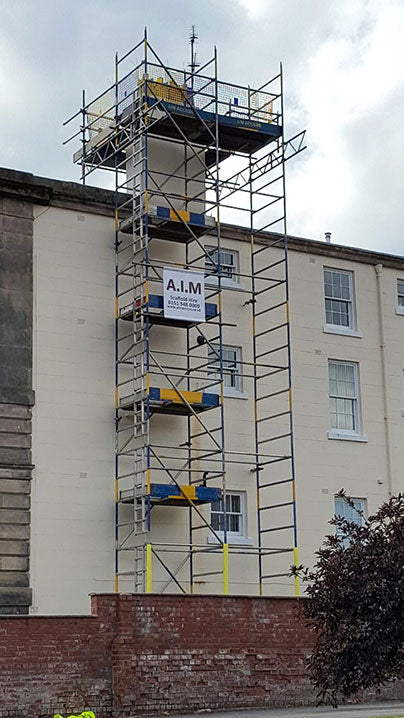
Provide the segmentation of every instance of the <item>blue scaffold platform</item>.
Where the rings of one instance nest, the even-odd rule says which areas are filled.
[[[186,507],[190,507],[190,502],[195,505],[207,504],[222,500],[222,492],[221,488],[202,486],[204,485],[183,485],[151,483],[149,496],[151,505]],[[134,500],[133,495],[133,490],[128,489],[120,491],[120,501],[123,503],[133,504]]]
[[[175,505],[189,506],[189,499],[195,504],[203,504],[215,502],[220,500],[222,493],[220,488],[202,486],[190,485],[179,486],[171,484],[156,484],[152,483],[150,489],[150,496],[153,503],[157,502],[177,506]]]
[[[145,299],[143,306],[146,315],[151,325],[157,325],[184,328],[195,326],[196,322],[173,319],[164,316],[164,301],[163,296],[154,294],[149,294],[147,303]],[[218,309],[216,303],[205,302],[205,322],[214,319],[218,314]],[[133,321],[133,304],[121,308],[119,315],[120,319],[127,321]],[[139,299],[136,305],[137,311],[142,305]]]
[[[174,139],[179,139],[182,131],[189,135],[192,131],[192,138],[195,143],[209,145],[213,141],[208,128],[215,127],[216,113],[205,110],[193,108],[189,102],[180,103],[166,101],[147,96],[147,104],[151,109],[155,104],[161,114],[160,120],[154,122],[153,129],[154,134],[161,134]],[[229,152],[235,151],[249,153],[253,152],[278,139],[282,136],[282,127],[277,123],[261,121],[241,114],[230,116],[232,115],[217,114],[218,121],[219,149]],[[178,127],[170,118],[170,114],[178,118]]]
[[[190,416],[193,412],[200,413],[220,406],[219,394],[205,392],[203,391],[177,391],[173,389],[154,387],[150,387],[148,394],[150,413],[173,414],[183,416]],[[124,397],[120,400],[119,407],[125,411],[134,411],[140,405],[140,401],[147,399],[147,393],[144,397],[130,396]]]
[[[158,206],[150,205],[147,214],[149,225],[149,234],[151,238],[162,239],[182,243],[186,243],[204,234],[210,229],[215,228],[215,219],[205,213],[172,208],[164,206]],[[133,225],[133,218],[129,217],[122,220],[119,226],[119,231],[126,233],[131,233]]]

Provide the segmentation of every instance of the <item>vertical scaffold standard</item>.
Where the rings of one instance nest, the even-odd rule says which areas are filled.
[[[164,65],[144,33],[144,38],[121,58],[115,57],[115,81],[105,92],[86,104],[68,121],[80,120],[80,129],[67,140],[81,139],[81,149],[74,154],[74,161],[81,165],[82,181],[97,170],[113,172],[115,184],[115,589],[147,591],[278,593],[283,583],[299,591],[297,580],[289,578],[290,565],[297,562],[297,528],[293,438],[285,181],[285,162],[304,150],[304,132],[284,140],[282,71],[258,89],[218,81],[216,48],[211,61],[180,71]],[[236,324],[225,320],[236,278],[243,312],[251,312],[251,360],[238,360],[231,375],[241,376],[251,389],[252,416],[242,418],[251,429],[240,443],[225,429],[225,388],[230,369],[224,346]],[[228,476],[243,482],[255,502],[256,539],[232,543],[234,511]],[[250,238],[251,268],[229,268],[227,252],[230,228],[223,224],[223,217],[242,216]],[[167,299],[169,286],[177,291],[176,299]]]

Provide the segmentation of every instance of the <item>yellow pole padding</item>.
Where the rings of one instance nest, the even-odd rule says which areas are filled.
[[[224,584],[223,591],[224,595],[229,595],[229,546],[227,543],[223,545],[223,578]]]
[[[300,580],[299,576],[296,575],[294,579],[295,585],[295,596],[299,597],[300,595]],[[299,566],[299,549],[295,546],[293,550],[294,562],[295,566]]]
[[[152,593],[152,548],[151,544],[147,544],[146,547],[146,593]]]

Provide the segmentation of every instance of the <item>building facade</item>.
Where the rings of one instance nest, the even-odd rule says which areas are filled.
[[[114,591],[114,298],[113,196],[109,191],[41,178],[9,170],[0,171],[1,213],[1,293],[0,498],[0,605],[3,613],[30,611],[43,614],[88,613],[89,593]],[[300,561],[309,566],[334,514],[348,510],[334,495],[343,487],[366,515],[372,513],[390,495],[404,489],[401,467],[404,460],[404,258],[294,237],[289,238],[290,313],[292,350],[294,436]],[[254,408],[252,399],[250,309],[248,301],[249,234],[241,227],[225,225],[222,232],[222,263],[228,275],[223,288],[226,323],[223,336],[224,400],[227,451],[253,451]],[[234,465],[229,461],[226,479],[230,593],[258,595],[255,553],[257,530],[256,488],[249,463]],[[187,542],[188,510],[186,506],[153,506],[150,531],[153,543],[175,545]],[[221,557],[214,534],[203,525],[198,533],[198,545],[217,552],[202,551],[195,593],[222,593]],[[166,550],[169,573],[153,555],[153,591],[176,591],[187,586],[187,570],[180,554]],[[218,535],[223,529],[223,508],[218,500],[198,508]],[[179,335],[162,328],[154,336],[159,351],[181,351]],[[265,583],[265,595],[294,593],[290,578],[281,576]],[[157,432],[162,444],[176,429],[177,417],[159,415]],[[214,380],[218,359],[212,346],[200,346]],[[176,249],[167,241],[155,245],[160,257],[171,262]],[[122,576],[118,590],[132,592],[131,581]],[[207,269],[207,288],[216,282]],[[272,526],[268,511],[262,519]],[[209,233],[202,240],[209,247]]]

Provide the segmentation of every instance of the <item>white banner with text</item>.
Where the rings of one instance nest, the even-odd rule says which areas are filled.
[[[185,321],[183,322],[205,322],[205,297],[204,274],[193,272],[186,270],[179,270],[164,267],[163,272],[164,298],[164,317]]]

